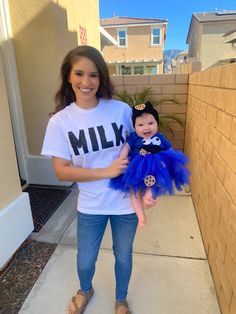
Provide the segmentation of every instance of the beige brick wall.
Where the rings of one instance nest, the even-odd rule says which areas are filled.
[[[189,79],[185,144],[185,151],[191,160],[190,169],[192,173],[191,180],[191,187],[193,200],[210,266],[213,276],[221,309],[223,314],[231,314],[236,313],[236,134],[236,64],[206,70],[190,74]]]
[[[151,87],[153,92],[153,96],[158,100],[169,96],[174,98],[179,101],[180,105],[178,105],[168,102],[161,104],[157,109],[160,115],[161,116],[167,114],[174,114],[182,119],[184,123],[186,119],[186,105],[187,101],[188,79],[188,74],[180,74],[176,75],[172,74],[159,75],[131,76],[113,76],[111,77],[114,84],[117,92],[119,92],[125,89],[128,93],[132,95],[136,93],[141,92],[144,88]],[[169,139],[172,143],[174,148],[182,150],[184,149],[185,128],[183,128],[176,123],[172,123],[171,125],[174,131],[174,137],[167,133],[165,134]]]

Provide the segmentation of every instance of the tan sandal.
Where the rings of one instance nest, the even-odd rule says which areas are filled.
[[[86,307],[94,293],[94,289],[93,288],[87,293],[86,293],[80,289],[77,291],[77,295],[79,295],[83,296],[84,300],[83,304],[79,307],[78,306],[76,302],[76,296],[73,296],[71,300],[72,303],[75,309],[73,312],[73,314],[80,314],[84,313]],[[69,310],[69,308],[67,313],[70,313],[71,310],[70,311]]]
[[[128,302],[126,301],[122,302],[116,301],[115,306],[116,314],[132,314],[132,313],[129,309]]]

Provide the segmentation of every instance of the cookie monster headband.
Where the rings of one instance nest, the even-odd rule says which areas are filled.
[[[133,125],[135,125],[135,121],[137,117],[141,116],[144,113],[148,113],[154,116],[154,117],[158,124],[159,124],[159,117],[158,113],[153,107],[152,103],[148,101],[144,104],[140,104],[133,106],[132,111],[132,117]]]

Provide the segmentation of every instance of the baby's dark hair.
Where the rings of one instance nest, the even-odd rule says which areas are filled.
[[[157,110],[155,109],[154,108],[151,102],[148,101],[144,104],[140,104],[133,106],[132,111],[132,118],[133,126],[135,126],[135,122],[136,118],[140,116],[144,113],[148,113],[154,116],[154,117],[157,122],[158,125],[159,123],[159,116]]]

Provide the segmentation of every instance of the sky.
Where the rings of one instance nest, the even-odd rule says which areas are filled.
[[[136,0],[99,0],[100,10],[100,18],[107,18],[115,16],[150,18],[167,19],[168,21],[167,35],[165,45],[165,50],[170,49],[177,49],[184,50],[188,48],[186,41],[192,15],[192,13],[201,12],[213,12],[216,10],[236,10],[236,0],[175,0],[145,0],[144,2]]]

